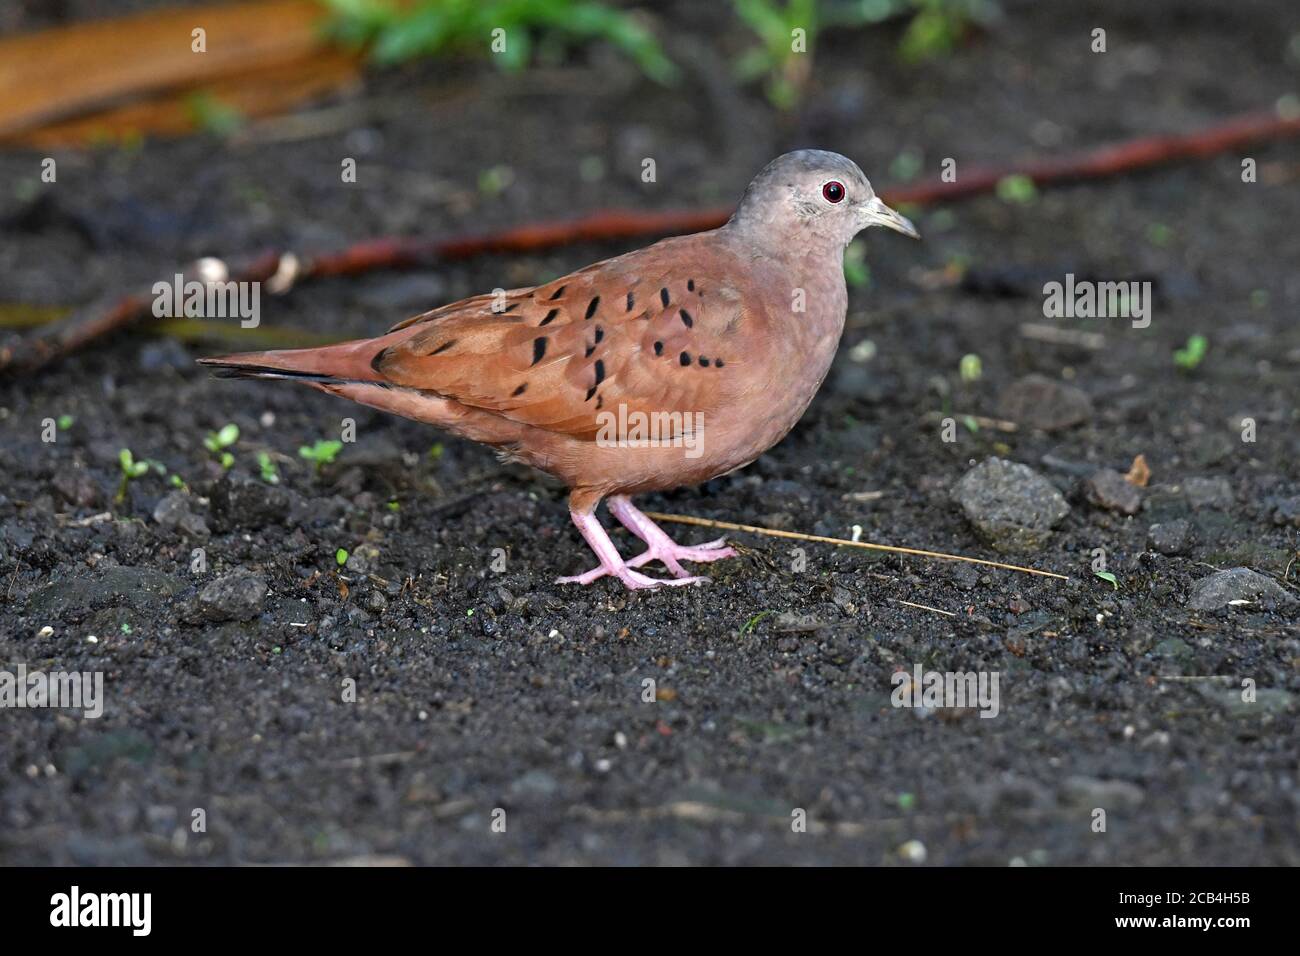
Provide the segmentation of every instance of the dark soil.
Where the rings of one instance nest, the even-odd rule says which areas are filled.
[[[799,427],[753,466],[706,486],[641,500],[643,507],[819,534],[991,557],[951,494],[970,466],[992,456],[1027,464],[1064,493],[1071,509],[1039,549],[1003,558],[1071,576],[1068,580],[810,544],[800,572],[789,541],[739,534],[743,557],[710,566],[710,586],[632,595],[608,579],[582,590],[551,583],[593,562],[567,517],[564,491],[476,446],[288,384],[216,381],[192,363],[222,347],[135,335],[102,344],[36,378],[0,381],[0,657],[8,669],[103,671],[107,706],[100,720],[61,710],[11,710],[0,716],[0,861],[11,863],[284,862],[393,857],[420,863],[896,863],[920,857],[937,864],[1297,864],[1300,606],[1275,597],[1203,611],[1186,605],[1195,584],[1222,569],[1253,567],[1295,596],[1300,512],[1299,146],[1256,149],[1259,182],[1241,182],[1241,155],[1041,193],[1028,205],[987,198],[917,214],[924,243],[870,232],[871,286],[854,289],[838,364]],[[660,14],[661,34],[691,76],[685,89],[660,91],[602,52],[517,78],[478,64],[416,65],[376,77],[354,105],[362,117],[321,138],[230,144],[203,138],[58,156],[58,184],[41,188],[37,153],[0,155],[0,300],[45,306],[82,304],[166,277],[181,262],[281,245],[307,252],[379,235],[475,231],[617,204],[653,209],[728,202],[772,155],[810,144],[846,152],[880,184],[905,148],[921,152],[929,176],[950,156],[961,168],[1201,125],[1270,104],[1297,86],[1286,43],[1300,28],[1294,4],[1011,4],[995,32],[924,68],[897,64],[895,26],[845,32],[822,43],[805,109],[790,119],[728,83],[720,53],[736,50],[701,4]],[[263,327],[288,337],[373,335],[406,315],[483,290],[537,283],[622,249],[590,246],[307,286],[263,303]],[[1032,372],[1087,393],[1082,422],[1052,431],[960,426],[954,443],[940,440],[942,415],[1002,417],[1004,389]],[[1155,282],[1153,321],[1043,319],[1041,284],[1066,274]],[[892,708],[891,673],[916,665],[1000,673],[1000,715]],[[1125,472],[1140,453],[1153,473],[1136,515],[1109,509],[1083,483],[1100,468]],[[157,474],[136,479],[116,504],[119,448],[161,463],[190,489],[153,517],[171,487]],[[355,418],[358,439],[317,475],[297,448],[338,436],[343,417]],[[1025,322],[1102,335],[1102,348],[1049,345],[1021,333]],[[230,421],[241,428],[226,475],[202,438]],[[1195,332],[1210,340],[1203,363],[1183,371],[1171,356]],[[515,178],[497,197],[479,191],[479,174],[504,164]],[[981,355],[983,378],[963,384],[956,371],[964,353]],[[67,414],[74,425],[43,443],[42,420]],[[256,452],[272,454],[281,484],[260,480]],[[1110,53],[1088,52],[1092,27],[1107,27]],[[359,183],[339,183],[342,156],[358,158]],[[642,157],[657,158],[658,183],[640,183]],[[1092,574],[1098,548],[1119,588]],[[791,832],[794,809],[807,811],[808,833]],[[1107,810],[1107,832],[1092,832],[1095,807]],[[686,542],[715,535],[677,526]]]

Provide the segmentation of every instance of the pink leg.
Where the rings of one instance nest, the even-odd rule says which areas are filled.
[[[670,580],[652,578],[634,571],[622,558],[593,512],[570,511],[571,518],[586,541],[600,560],[600,566],[582,575],[559,578],[557,583],[575,583],[586,585],[606,575],[616,577],[629,589],[653,589],[666,585],[675,586],[709,581],[707,577],[680,577]]]
[[[646,551],[626,563],[634,568],[658,559],[678,578],[685,578],[690,575],[678,562],[682,560],[694,562],[708,562],[736,556],[736,552],[729,547],[725,547],[725,539],[721,538],[696,546],[683,546],[676,543],[655,523],[632,504],[629,498],[620,495],[609,498],[609,509],[616,519],[648,546]]]

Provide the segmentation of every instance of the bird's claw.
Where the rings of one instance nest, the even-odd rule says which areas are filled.
[[[690,577],[690,573],[680,566],[680,561],[701,562],[709,562],[737,556],[733,548],[725,546],[725,537],[699,545],[691,546],[679,545],[670,540],[653,543],[643,552],[627,562],[628,567],[637,568],[656,560],[661,561],[676,578],[683,579]]]
[[[558,578],[556,584],[574,584],[587,585],[605,576],[617,577],[629,590],[653,590],[663,586],[677,586],[701,583],[707,583],[710,579],[704,576],[681,576],[670,579],[662,579],[652,578],[632,570],[630,563],[617,568],[608,568],[602,565],[583,574]]]

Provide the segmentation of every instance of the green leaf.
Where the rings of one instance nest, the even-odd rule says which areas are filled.
[[[313,462],[317,465],[318,470],[322,465],[332,463],[343,446],[342,442],[338,440],[318,440],[311,447],[303,446],[298,449],[300,457]]]
[[[336,551],[335,559],[338,566],[342,566],[345,565],[349,557],[349,553],[346,549],[340,548]]]
[[[1196,334],[1189,337],[1185,347],[1175,351],[1173,356],[1175,364],[1180,368],[1190,371],[1198,367],[1205,356],[1208,349],[1208,340],[1202,335]]]
[[[1005,202],[1021,204],[1030,204],[1037,198],[1037,189],[1033,180],[1028,176],[1021,174],[1012,174],[1003,178],[997,183],[996,192],[999,198]]]
[[[266,451],[261,451],[257,453],[257,461],[262,479],[269,484],[278,484],[280,481],[277,468],[274,462]]]
[[[1093,573],[1098,577],[1112,584],[1114,589],[1118,591],[1118,582],[1116,577],[1112,572],[1097,570]]]
[[[959,362],[959,372],[961,380],[966,383],[974,383],[982,377],[982,363],[978,354],[965,354]]]
[[[770,615],[775,612],[769,610],[764,610],[750,618],[741,629],[739,633],[742,637],[752,631],[756,624],[765,617]]]

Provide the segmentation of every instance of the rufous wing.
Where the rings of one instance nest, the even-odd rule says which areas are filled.
[[[746,354],[742,345],[767,319],[742,305],[742,296],[710,270],[711,280],[695,279],[686,257],[655,252],[665,246],[690,240],[672,240],[641,252],[601,263],[540,287],[474,297],[407,320],[394,328],[410,333],[374,356],[371,367],[388,383],[427,391],[535,427],[589,441],[613,422],[635,420],[633,413],[706,413],[736,407]]]

